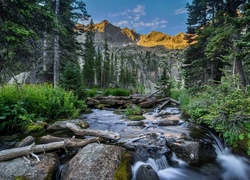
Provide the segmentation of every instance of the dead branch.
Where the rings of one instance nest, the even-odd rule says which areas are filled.
[[[89,129],[83,129],[76,125],[71,123],[66,123],[66,126],[76,134],[78,135],[87,136],[95,136],[105,138],[105,139],[118,140],[120,139],[120,135],[118,133],[110,131],[95,130]]]

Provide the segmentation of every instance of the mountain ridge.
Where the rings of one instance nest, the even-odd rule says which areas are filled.
[[[167,48],[168,49],[181,49],[185,48],[189,46],[188,42],[188,38],[191,36],[182,32],[181,32],[173,36],[168,35],[161,32],[153,31],[147,34],[143,35],[138,33],[134,30],[132,30],[127,27],[123,28],[123,29],[108,22],[108,20],[103,20],[102,22],[94,24],[94,29],[96,32],[96,39],[105,39],[109,42],[114,43],[131,44],[131,43],[146,47],[163,46]],[[90,25],[77,24],[75,27],[75,31],[85,32],[89,30]]]

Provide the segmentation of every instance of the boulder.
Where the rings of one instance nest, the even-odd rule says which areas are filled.
[[[179,120],[173,119],[164,119],[159,121],[158,122],[158,126],[177,126],[179,124]]]
[[[217,156],[216,152],[212,144],[208,142],[200,140],[179,140],[167,139],[167,146],[176,154],[178,158],[183,160],[184,161],[188,164],[200,164],[204,162],[214,161]]]
[[[137,171],[136,174],[136,180],[159,180],[159,177],[152,167],[149,165],[141,165]]]
[[[127,149],[135,150],[137,156],[141,157],[142,159],[146,161],[149,158],[157,159],[163,155],[166,155],[167,158],[170,158],[172,154],[170,150],[166,145],[166,137],[159,133],[147,133],[145,134],[141,134],[140,136],[133,139],[127,141],[124,145]]]
[[[81,128],[85,128],[89,127],[89,124],[86,122],[82,120],[78,119],[73,119],[75,120],[69,120],[57,121],[51,125],[48,126],[47,130],[52,130],[50,131],[56,130],[69,129],[66,127],[66,123],[70,122],[70,123],[80,126]]]
[[[47,154],[42,154],[38,155],[41,162],[37,163],[37,161],[34,157],[29,158],[30,162],[30,163],[23,158],[22,157],[14,159],[7,161],[0,162],[0,179],[15,179],[19,178],[28,179],[46,179],[50,180],[51,179],[55,179],[55,174],[56,174],[59,163],[59,157],[54,153],[45,153]]]
[[[93,143],[86,146],[80,151],[62,168],[61,179],[62,180],[74,179],[81,180],[109,180],[114,179],[114,175],[116,170],[120,164],[122,155],[125,153],[126,149],[121,147],[111,145],[107,145],[95,143]]]

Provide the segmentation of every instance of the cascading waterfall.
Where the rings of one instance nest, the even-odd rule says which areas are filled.
[[[243,157],[242,157],[232,154],[229,148],[224,146],[220,140],[214,135],[210,132],[209,131],[209,136],[214,140],[214,144],[213,144],[216,150],[217,156],[218,154],[216,161],[219,163],[223,170],[222,177],[223,180],[249,180],[250,178],[250,163],[248,159]]]
[[[210,132],[208,132],[208,136],[212,139],[214,148],[215,148],[217,155],[216,161],[213,166],[218,166],[219,170],[218,169],[219,174],[212,176],[214,177],[209,177],[209,175],[201,173],[198,169],[198,171],[194,168],[189,165],[185,162],[177,158],[174,152],[172,156],[168,161],[165,155],[157,159],[148,158],[147,162],[138,161],[132,166],[133,176],[132,180],[136,180],[135,176],[137,171],[141,165],[148,165],[152,167],[157,174],[160,180],[178,180],[183,179],[187,180],[202,179],[206,180],[210,179],[231,180],[250,180],[250,163],[248,159],[243,157],[238,156],[231,153],[229,149],[223,145],[222,141]]]

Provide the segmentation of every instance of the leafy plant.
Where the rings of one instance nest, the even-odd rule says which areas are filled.
[[[82,109],[86,107],[84,101],[79,101],[77,97],[72,92],[68,92],[61,88],[54,88],[50,85],[44,84],[46,85],[25,85],[17,87],[18,86],[10,85],[11,86],[6,85],[0,88],[0,109],[1,113],[0,120],[0,130],[9,129],[17,129],[26,125],[29,121],[45,120],[47,121],[52,119],[68,117],[77,116]]]
[[[130,91],[126,89],[118,88],[115,88],[111,89],[105,89],[102,94],[104,96],[110,96],[108,95],[117,96],[128,96],[130,95]]]

